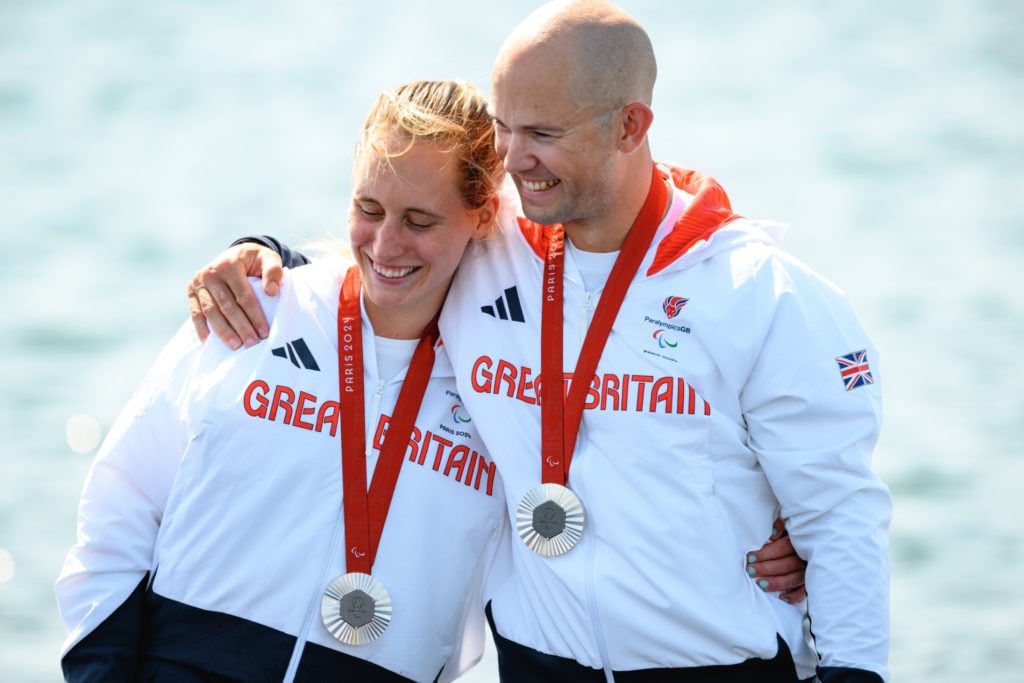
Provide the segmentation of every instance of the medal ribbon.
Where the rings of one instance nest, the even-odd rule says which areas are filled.
[[[563,351],[563,310],[564,228],[560,225],[550,225],[545,262],[542,315],[542,405],[542,482],[566,485],[589,384],[627,290],[652,241],[663,214],[667,193],[661,174],[655,165],[652,170],[651,184],[645,201],[629,232],[612,269],[584,340],[568,392],[564,388]]]
[[[434,348],[438,339],[437,316],[428,324],[414,352],[391,419],[369,489],[367,488],[366,443],[360,298],[361,282],[358,267],[352,266],[348,271],[339,295],[338,312],[338,342],[342,472],[347,571],[370,574],[408,443],[434,363]]]

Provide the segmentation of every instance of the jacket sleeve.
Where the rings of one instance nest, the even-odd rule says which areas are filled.
[[[89,667],[102,666],[101,660],[117,652],[117,663],[110,666],[135,666],[129,659],[137,648],[139,629],[128,626],[141,618],[141,601],[136,594],[143,589],[146,575],[155,568],[154,547],[179,462],[187,444],[185,398],[190,378],[202,348],[187,322],[164,350],[112,427],[89,471],[80,500],[76,544],[70,548],[55,588],[58,605],[68,632],[61,654],[76,671],[93,671]],[[91,634],[96,634],[87,645],[84,639]]]
[[[300,252],[292,249],[275,238],[268,235],[262,235],[260,236],[246,236],[234,241],[230,246],[234,246],[245,243],[257,243],[274,251],[281,256],[283,266],[287,268],[293,268],[308,264],[311,262],[309,258]]]
[[[147,581],[145,576],[128,598],[108,617],[66,653],[60,662],[66,683],[86,683],[109,682],[115,683],[135,680],[139,656],[139,635],[143,629],[142,620],[143,604]]]
[[[468,587],[470,591],[463,615],[462,636],[456,644],[436,683],[449,683],[462,675],[474,666],[482,659],[485,647],[486,633],[485,603],[489,600],[489,592],[502,581],[511,563],[509,544],[512,537],[507,516],[502,514],[500,525],[493,535],[487,548],[481,555],[481,559],[475,579]]]
[[[799,264],[781,256],[770,260],[758,278],[757,294],[749,300],[753,334],[751,371],[740,397],[750,443],[781,506],[786,525],[798,554],[808,562],[806,577],[808,612],[823,681],[875,681],[888,679],[889,603],[888,527],[891,516],[891,499],[888,489],[871,470],[871,460],[881,423],[881,381],[877,354],[841,292]],[[858,359],[852,366],[846,357]]]

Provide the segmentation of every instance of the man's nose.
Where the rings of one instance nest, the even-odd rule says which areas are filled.
[[[503,138],[502,144],[497,148],[503,159],[506,171],[513,174],[528,170],[534,166],[536,161],[530,149],[529,142],[524,135],[509,133]]]

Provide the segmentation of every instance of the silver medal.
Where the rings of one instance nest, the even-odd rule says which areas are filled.
[[[368,574],[351,572],[334,579],[325,591],[321,604],[321,615],[325,626],[330,633],[341,642],[351,645],[363,645],[376,640],[388,627],[392,614],[392,605],[390,595],[381,583]]]
[[[516,524],[519,535],[528,547],[539,554],[548,557],[558,556],[573,548],[582,536],[585,519],[584,509],[578,497],[569,488],[553,483],[546,483],[529,490],[518,506]]]

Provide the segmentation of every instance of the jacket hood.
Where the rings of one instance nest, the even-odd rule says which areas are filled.
[[[653,239],[653,243],[640,269],[648,278],[663,271],[683,268],[722,252],[750,242],[777,244],[785,232],[785,225],[766,221],[751,221],[733,212],[728,195],[715,179],[701,172],[669,164],[659,164],[655,166],[673,188],[667,212]],[[551,231],[562,227],[537,224],[518,214],[517,218],[519,229],[538,257],[543,259],[548,236]]]

